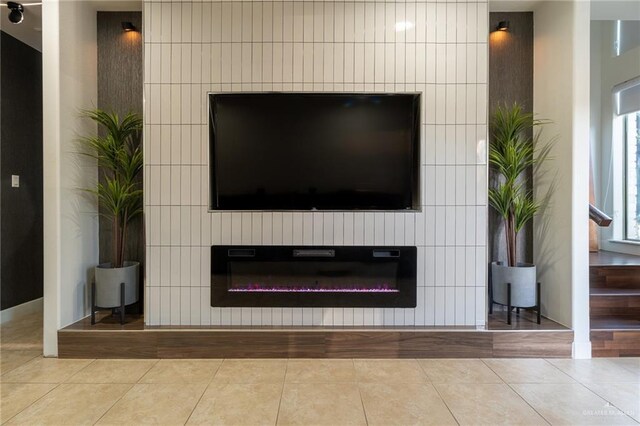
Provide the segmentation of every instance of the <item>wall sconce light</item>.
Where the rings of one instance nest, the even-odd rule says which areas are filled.
[[[132,24],[134,23],[130,22],[126,21],[128,22],[123,22],[121,23],[123,31],[128,32],[137,31],[137,28]]]
[[[500,21],[496,27],[496,30],[499,31],[508,31],[509,29],[509,25],[510,25],[509,21]]]

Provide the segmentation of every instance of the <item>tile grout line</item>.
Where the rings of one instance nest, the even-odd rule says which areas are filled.
[[[512,385],[504,380],[500,374],[496,371],[483,359],[480,360],[499,377],[508,388],[512,391],[523,401],[537,414],[546,422],[551,426],[551,422],[537,410],[519,393],[517,391]],[[549,364],[553,365],[545,359],[541,358]]]
[[[205,387],[202,393],[198,399],[198,400],[191,411],[184,424],[187,424],[198,406],[200,402],[201,402],[204,395],[212,384],[215,377],[224,362],[225,359],[222,359],[222,360],[216,369],[216,371],[212,374],[211,378]]]
[[[72,380],[72,379],[84,370],[91,366],[92,365],[98,360],[96,359],[94,359],[85,366],[81,368],[77,371],[73,373],[70,377],[63,382],[61,383],[74,383],[69,381]]]
[[[283,395],[284,393],[284,387],[286,383],[286,379],[288,368],[289,358],[287,358],[285,365],[285,374],[283,380],[282,386],[281,393],[278,405],[278,409],[277,411],[275,424],[277,426],[280,413]]]
[[[504,382],[511,391],[512,391],[522,400],[537,414],[544,420],[547,424],[552,425],[551,421],[550,421],[541,413],[522,395],[512,386],[512,384]]]
[[[603,396],[602,396],[593,390],[586,386],[587,385],[577,380],[575,381],[589,392],[609,404],[616,409],[626,418],[630,419],[636,423],[640,423],[640,422],[636,421],[635,418],[631,417],[626,411],[618,407],[614,402],[610,401],[607,397]]]
[[[545,358],[542,358],[557,369],[573,379],[575,382],[597,397],[603,400],[620,411],[624,416],[634,421],[638,422],[625,411],[616,405],[606,397],[589,388],[586,383],[574,377],[560,369],[560,368]],[[621,368],[630,372],[635,373],[634,371],[623,366]],[[600,383],[596,382],[591,382],[594,384],[603,384],[607,382]],[[577,360],[572,359],[573,363]]]
[[[47,395],[59,387],[62,383],[56,383],[55,386],[48,391],[39,398],[38,398],[30,404],[28,405],[8,419],[2,421],[2,424],[5,424],[19,415],[25,411],[36,403],[42,399]],[[37,384],[35,383],[14,383],[23,385],[28,384]]]
[[[27,360],[21,364],[12,368],[8,370],[4,370],[0,373],[0,377],[13,371],[17,369],[30,362],[39,357],[43,357],[43,353],[39,353],[39,354],[32,357]],[[10,349],[2,350],[0,347],[0,353],[5,352],[3,353],[12,352],[19,352],[23,350],[18,349]]]
[[[442,401],[454,420],[459,426],[461,424],[447,403],[445,399],[441,394],[436,385],[431,379],[424,368],[419,359],[416,359],[417,362],[419,366],[429,381],[429,383],[433,388],[436,392],[441,401]]]
[[[129,393],[136,385],[141,385],[140,380],[145,376],[158,364],[159,360],[155,360],[157,361],[150,367],[144,373],[138,380],[137,382],[133,383],[122,383],[127,385],[131,385],[127,391],[122,394],[110,407],[106,409],[104,413],[100,417],[94,424],[98,424],[103,417],[106,416],[109,411]]]
[[[581,383],[580,381],[568,373],[561,369],[553,363],[547,358],[540,358],[563,374],[571,379],[575,382],[577,383]]]
[[[93,423],[94,425],[98,424],[111,409],[131,391],[138,383],[134,383],[132,384],[128,384],[130,385],[129,389],[125,392],[118,398],[114,402],[110,407],[106,409],[98,419]]]
[[[360,382],[356,382],[355,384],[358,391],[358,394],[360,398],[361,406],[365,421],[365,425],[369,425],[369,420],[368,422],[367,414],[365,406],[363,399],[360,385],[362,384]]]

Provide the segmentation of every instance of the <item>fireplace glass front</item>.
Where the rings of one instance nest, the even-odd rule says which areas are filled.
[[[213,246],[212,251],[212,306],[274,306],[313,306],[336,307],[344,306],[363,307],[415,307],[416,279],[416,247],[330,247],[278,246]]]

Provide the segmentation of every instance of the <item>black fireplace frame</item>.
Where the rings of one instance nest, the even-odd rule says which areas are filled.
[[[240,246],[219,245],[211,247],[211,307],[336,307],[415,308],[417,289],[417,249],[413,246],[255,246]],[[291,262],[312,260],[323,262],[331,262],[336,260],[366,262],[394,262],[398,265],[396,278],[397,292],[364,292],[360,291],[322,292],[276,292],[262,291],[258,292],[244,291],[240,292],[228,291],[230,276],[230,258],[235,262],[252,261],[276,261]]]

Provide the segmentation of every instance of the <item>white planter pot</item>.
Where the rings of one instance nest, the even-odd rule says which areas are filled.
[[[537,305],[536,296],[536,265],[521,263],[514,267],[505,266],[500,262],[491,262],[491,276],[492,296],[493,302],[505,305],[509,305],[508,294],[508,288],[507,284],[511,284],[511,296],[510,305],[514,307],[529,308]]]
[[[102,308],[109,308],[120,307],[121,303],[120,286],[124,282],[125,294],[125,305],[133,304],[139,300],[139,262],[125,261],[123,268],[112,268],[110,263],[101,264],[95,267],[95,305]]]

